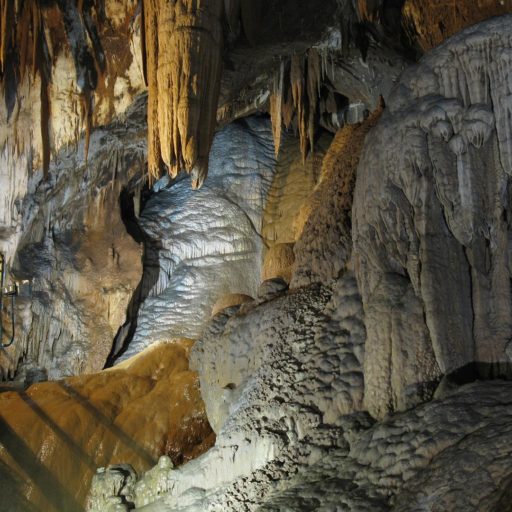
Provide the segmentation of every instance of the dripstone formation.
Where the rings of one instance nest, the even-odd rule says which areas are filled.
[[[0,315],[3,343],[12,336],[13,343],[0,349],[0,493],[7,512],[126,512],[378,512],[512,512],[512,13],[512,0],[443,2],[360,0],[71,0],[0,1],[0,254],[4,267]]]

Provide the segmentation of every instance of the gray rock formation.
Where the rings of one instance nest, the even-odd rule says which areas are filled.
[[[289,479],[302,466],[318,462],[335,448],[341,446],[346,454],[347,444],[342,435],[344,428],[357,428],[360,423],[367,425],[366,417],[349,419],[343,417],[361,409],[363,389],[362,362],[365,335],[361,302],[353,275],[348,274],[331,288],[315,286],[290,292],[282,291],[265,300],[234,307],[216,315],[194,348],[192,364],[200,374],[201,390],[211,424],[218,434],[215,447],[198,459],[178,469],[160,473],[159,487],[165,489],[159,498],[145,488],[135,495],[135,504],[145,510],[256,510],[266,497],[285,488]]]
[[[118,199],[125,188],[137,197],[142,177],[142,163],[145,157],[144,98],[141,98],[129,112],[125,121],[114,123],[102,130],[96,130],[91,138],[88,163],[83,165],[83,145],[61,151],[51,166],[48,180],[43,179],[42,171],[33,173],[28,183],[28,193],[18,202],[21,215],[18,240],[10,271],[12,280],[29,279],[32,283],[32,296],[17,300],[15,344],[0,353],[0,370],[23,381],[27,373],[38,369],[52,379],[101,370],[104,366],[117,332],[126,320],[126,311],[142,274],[141,248],[127,231]],[[6,330],[10,333],[10,324],[6,321]]]
[[[418,66],[408,69],[391,95],[386,113],[368,139],[360,165],[354,200],[353,233],[357,275],[363,298],[368,333],[365,362],[366,389],[365,402],[371,414],[380,417],[393,410],[403,410],[429,397],[441,375],[449,374],[475,363],[479,374],[486,377],[511,376],[511,360],[507,352],[512,334],[512,292],[510,284],[510,176],[512,172],[511,102],[510,79],[512,72],[510,18],[506,16],[482,23],[457,35],[423,59]]]
[[[181,337],[195,338],[199,337],[217,299],[229,293],[240,293],[252,296],[256,295],[260,281],[262,254],[264,243],[261,236],[263,210],[275,167],[273,143],[270,123],[263,118],[248,118],[226,127],[216,135],[212,148],[208,180],[199,191],[191,190],[189,179],[181,179],[158,191],[147,203],[139,221],[141,228],[147,237],[145,271],[141,292],[145,299],[138,315],[136,332],[122,359],[129,357],[155,342]],[[157,189],[164,185],[157,182]]]
[[[512,412],[510,394],[512,387],[508,382],[468,384],[447,397],[398,415],[359,433],[347,435],[350,447],[348,454],[336,449],[312,467],[305,468],[294,477],[289,489],[272,497],[260,510],[271,511],[341,510],[354,511],[388,511],[399,512],[444,510],[493,511],[511,511],[510,488],[512,453],[510,446],[511,427],[510,416]]]
[[[129,510],[128,503],[133,503],[133,493],[135,484],[138,476],[130,465],[122,464],[117,465],[112,465],[105,468],[99,468],[93,478],[92,486],[95,490],[89,497],[87,505],[87,510],[103,510],[106,512],[124,512]]]

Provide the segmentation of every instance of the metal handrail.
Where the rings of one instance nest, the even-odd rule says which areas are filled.
[[[11,297],[11,318],[12,330],[10,339],[8,343],[4,344],[3,341],[4,330],[3,321],[3,312],[4,308],[3,304],[4,300],[4,293],[5,271],[5,260],[4,255],[0,252],[0,348],[6,348],[12,345],[14,341],[15,335],[15,316],[14,312],[15,308],[15,298],[16,292],[10,293],[7,295]]]

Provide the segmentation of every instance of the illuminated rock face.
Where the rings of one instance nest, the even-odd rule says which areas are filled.
[[[33,175],[29,183],[29,192],[22,203],[21,234],[10,270],[15,277],[32,280],[32,297],[18,300],[16,313],[17,325],[16,343],[0,354],[0,366],[5,374],[16,375],[22,381],[24,371],[38,368],[45,371],[50,378],[100,371],[104,366],[116,334],[125,321],[128,306],[142,275],[142,249],[127,231],[119,204],[122,189],[131,189],[134,194],[141,177],[141,162],[145,154],[141,141],[145,135],[143,103],[139,103],[124,123],[109,125],[108,130],[96,130],[91,139],[88,166],[83,165],[83,151],[60,152],[59,161],[52,165],[47,183],[39,172]]]
[[[192,342],[184,340],[171,344],[157,345],[114,369],[98,374],[72,378],[63,381],[36,384],[25,391],[0,393],[0,486],[3,510],[14,511],[44,510],[50,512],[77,512],[83,510],[91,479],[97,467],[124,462],[131,464],[140,473],[154,465],[160,455],[167,454],[177,465],[206,451],[213,441],[198,387],[197,375],[188,369],[188,352]]]
[[[474,364],[481,377],[511,376],[510,341],[512,334],[512,292],[510,286],[509,243],[511,228],[508,220],[510,208],[509,180],[512,173],[512,139],[510,81],[512,75],[510,15],[480,24],[459,34],[434,51],[405,73],[390,99],[386,113],[369,138],[360,164],[354,199],[354,246],[357,274],[364,302],[368,334],[365,362],[365,403],[371,413],[380,417],[393,410],[406,409],[429,397],[438,378]]]
[[[271,128],[267,119],[249,118],[225,128],[217,134],[212,147],[208,182],[198,191],[191,190],[189,179],[184,178],[156,193],[147,204],[140,219],[140,225],[147,238],[145,275],[142,285],[142,293],[146,298],[139,312],[136,332],[123,358],[127,357],[158,340],[184,336],[192,338],[199,337],[217,299],[229,293],[239,293],[255,297],[260,281],[263,242],[261,236],[262,214],[275,169]]]
[[[22,231],[22,202],[26,194],[30,192],[29,178],[44,167],[54,167],[59,153],[64,147],[69,152],[72,146],[80,147],[82,160],[84,145],[79,140],[86,127],[107,125],[117,116],[122,116],[140,93],[145,90],[140,47],[140,17],[134,17],[138,3],[133,0],[106,0],[102,2],[80,2],[86,11],[100,9],[100,3],[108,22],[96,26],[101,40],[99,52],[105,74],[100,74],[95,91],[89,91],[94,108],[88,121],[83,108],[83,97],[80,93],[86,84],[87,69],[76,68],[75,53],[77,40],[74,48],[66,32],[62,13],[68,6],[79,14],[72,2],[59,2],[62,10],[53,2],[13,2],[9,0],[2,2],[2,8],[16,8],[42,23],[47,50],[42,56],[41,41],[33,41],[34,34],[22,21],[9,18],[6,12],[1,12],[13,30],[2,31],[2,39],[11,33],[17,33],[17,52],[23,53],[19,40],[25,40],[29,47],[24,69],[19,57],[21,69],[16,73],[11,69],[6,70],[0,81],[0,203],[0,220],[3,231],[0,235],[0,249],[11,262]],[[90,38],[83,39],[84,20],[83,16],[79,27],[85,47],[82,53],[92,53]],[[9,41],[2,41],[3,50],[8,50]],[[36,74],[31,73],[35,55]],[[95,24],[90,18],[84,22]]]
[[[192,177],[194,188],[201,186],[208,171],[208,159],[215,129],[222,65],[223,35],[222,22],[223,0],[151,0],[143,3],[146,33],[146,64],[149,94],[148,115],[148,165],[150,174],[156,177],[160,175],[161,159],[168,168],[174,178],[179,171],[194,172]]]

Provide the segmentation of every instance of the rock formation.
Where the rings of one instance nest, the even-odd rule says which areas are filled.
[[[511,388],[512,348],[510,229],[512,26],[511,11],[510,0],[444,2],[363,0],[46,0],[0,1],[0,260],[4,265],[0,314],[2,341],[14,341],[0,349],[0,486],[5,510],[238,512],[243,511],[427,511],[512,512]]]
[[[382,120],[369,137],[360,165],[354,200],[354,244],[357,273],[367,317],[368,333],[365,369],[367,390],[365,398],[369,410],[379,416],[396,409],[403,410],[428,397],[440,376],[463,370],[476,363],[479,376],[507,377],[510,373],[510,358],[507,353],[511,330],[508,249],[508,177],[512,168],[510,113],[510,33],[505,29],[510,17],[504,17],[474,27],[454,37],[405,73],[390,99]]]
[[[193,182],[194,188],[199,188],[206,177],[208,166],[208,157],[215,127],[221,73],[223,38],[221,20],[223,6],[221,0],[174,0],[170,2],[164,0],[144,1],[144,17],[146,40],[146,69],[149,93],[148,116],[148,163],[150,175],[158,177],[160,173],[160,158],[166,164],[172,176],[176,176],[179,170],[194,171]]]
[[[159,486],[168,489],[147,499],[148,493],[134,491],[135,509],[195,511],[212,510],[310,510],[343,508],[347,510],[449,510],[462,504],[469,510],[494,510],[501,506],[508,508],[511,451],[506,447],[494,458],[495,449],[508,443],[509,385],[501,381],[460,385],[477,374],[487,378],[508,377],[506,311],[509,278],[504,246],[506,227],[508,153],[506,91],[509,18],[504,17],[461,33],[406,72],[389,97],[387,108],[377,124],[378,112],[363,125],[340,131],[324,160],[324,173],[310,201],[301,203],[306,218],[295,252],[298,263],[291,281],[303,287],[287,291],[287,286],[267,286],[254,301],[231,307],[213,317],[193,349],[192,364],[199,374],[208,417],[217,435],[216,447],[181,469],[170,468],[160,474]],[[475,486],[468,490],[445,475],[456,474],[465,482],[468,459],[477,472],[487,466],[493,477],[472,477]],[[350,159],[350,149],[360,145],[371,127],[357,172],[352,217],[349,209],[357,159]],[[322,236],[330,233],[330,218],[341,236]],[[478,64],[478,48],[485,48],[487,59]],[[407,411],[386,418],[397,410]]]
[[[199,392],[196,374],[188,370],[188,353],[191,343],[185,339],[177,343],[156,345],[114,369],[98,374],[72,378],[61,381],[36,384],[24,391],[13,391],[0,394],[0,457],[2,461],[0,469],[0,488],[2,492],[2,506],[5,510],[21,511],[37,509],[52,512],[84,510],[90,483],[96,468],[123,462],[132,465],[139,473],[150,468],[162,454],[170,456],[176,464],[180,464],[206,450],[211,444],[211,433]]]
[[[96,130],[91,138],[88,165],[83,165],[83,144],[78,154],[73,151],[61,151],[58,169],[52,168],[47,182],[38,174],[32,177],[28,185],[35,189],[25,200],[15,258],[11,265],[11,275],[32,279],[32,297],[17,301],[18,335],[16,344],[0,353],[1,366],[4,374],[22,373],[23,369],[39,368],[53,378],[102,370],[107,360],[113,339],[126,320],[127,309],[142,275],[141,248],[127,231],[119,206],[119,197],[123,189],[140,190],[141,174],[140,163],[145,157],[144,148],[137,144],[144,135],[143,116],[134,113],[130,121],[112,126],[105,130]]]

